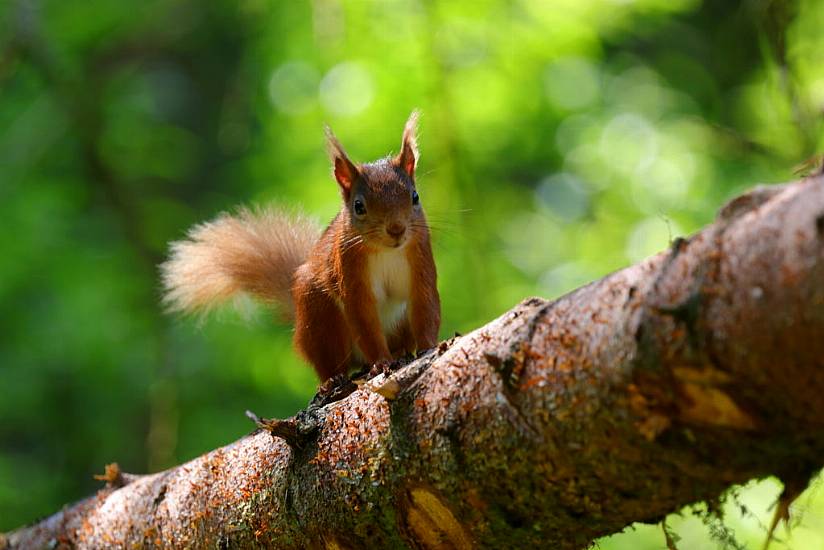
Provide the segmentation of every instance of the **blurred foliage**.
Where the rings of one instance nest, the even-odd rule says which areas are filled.
[[[708,223],[726,198],[757,182],[789,180],[794,166],[824,147],[820,113],[824,104],[824,4],[815,0],[734,2],[685,0],[484,0],[440,2],[421,0],[315,0],[304,2],[253,0],[7,0],[0,5],[0,527],[10,529],[95,490],[92,476],[113,460],[132,472],[157,471],[236,439],[253,428],[242,413],[247,407],[267,416],[286,417],[305,404],[315,387],[314,374],[290,351],[290,330],[258,309],[249,325],[231,312],[201,323],[170,318],[159,309],[157,267],[169,241],[181,237],[186,228],[236,204],[273,201],[300,207],[327,221],[340,201],[323,150],[322,125],[330,122],[354,159],[371,160],[398,148],[402,124],[412,107],[422,108],[420,192],[433,226],[444,313],[443,336],[477,327],[531,294],[553,297],[666,247],[671,239]],[[779,485],[769,480],[737,491],[724,521],[742,544],[760,547]],[[801,497],[805,513],[789,540],[796,548],[824,547],[824,498]],[[597,543],[603,549],[665,547],[661,526],[640,526]],[[686,514],[667,520],[683,548],[712,547],[710,527]]]

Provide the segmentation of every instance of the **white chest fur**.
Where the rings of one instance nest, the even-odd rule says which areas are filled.
[[[410,267],[404,249],[387,249],[369,256],[368,271],[372,289],[377,302],[378,312],[384,334],[390,332],[406,314],[410,295],[411,279]]]

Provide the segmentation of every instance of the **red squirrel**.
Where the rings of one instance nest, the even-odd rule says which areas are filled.
[[[413,111],[404,128],[400,153],[370,163],[356,164],[350,160],[337,138],[326,128],[328,149],[343,201],[340,211],[323,232],[307,218],[272,209],[256,210],[241,209],[236,215],[221,214],[215,220],[192,227],[185,240],[172,243],[170,258],[160,267],[166,292],[164,300],[170,309],[187,312],[203,311],[244,291],[278,308],[295,323],[294,344],[298,352],[312,365],[322,381],[345,372],[355,363],[383,364],[404,354],[435,347],[440,323],[440,304],[428,224],[416,190],[415,173],[418,157],[416,133],[418,113]]]

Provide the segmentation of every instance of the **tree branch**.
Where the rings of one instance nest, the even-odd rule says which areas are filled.
[[[675,240],[670,250],[580,289],[553,302],[531,298],[479,330],[443,345],[394,373],[382,374],[341,400],[321,406],[312,413],[319,429],[302,447],[293,448],[263,430],[171,470],[115,485],[36,524],[5,536],[9,546],[23,548],[65,544],[83,547],[125,546],[326,548],[387,547],[526,547],[579,548],[634,521],[655,521],[691,502],[717,499],[728,486],[774,473],[791,486],[803,485],[822,464],[824,453],[824,217],[824,178],[817,177],[742,199],[723,210],[716,222],[691,238]]]

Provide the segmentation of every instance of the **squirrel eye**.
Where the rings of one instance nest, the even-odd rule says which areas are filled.
[[[353,205],[355,214],[359,216],[362,216],[366,214],[366,209],[364,204],[362,200],[360,199],[355,199],[354,203]]]
[[[415,205],[419,204],[419,196],[417,192],[418,191],[413,190],[412,195],[412,201],[413,205]]]

